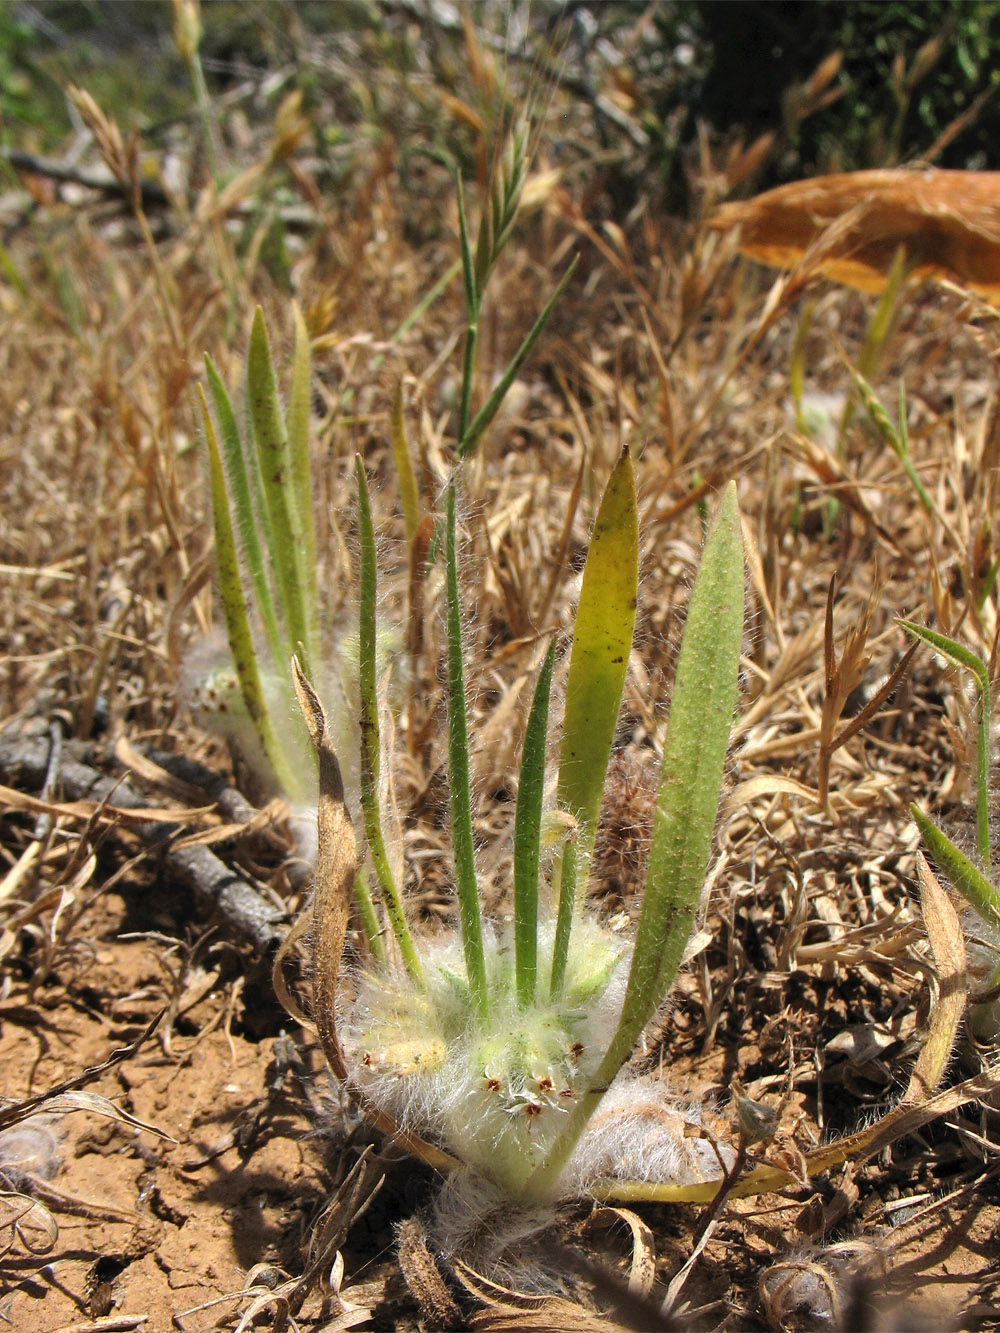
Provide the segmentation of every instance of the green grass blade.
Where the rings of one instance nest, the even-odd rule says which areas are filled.
[[[549,320],[557,302],[572,276],[579,258],[575,256],[531,329],[485,403],[466,430],[461,419],[457,453],[459,458],[466,458],[474,451],[499,409],[510,387],[533,348]]]
[[[300,521],[303,535],[305,594],[311,641],[315,645],[319,638],[316,562],[316,537],[312,501],[312,483],[310,449],[311,362],[309,334],[299,306],[293,302],[294,337],[290,391],[286,417],[286,430],[292,462],[292,473],[294,480],[295,508]]]
[[[948,877],[955,888],[987,923],[995,927],[1000,926],[1000,892],[917,805],[911,803],[910,810],[935,863]]]
[[[359,650],[361,762],[361,804],[366,837],[385,907],[405,965],[415,984],[424,988],[423,970],[407,924],[400,894],[393,875],[383,836],[379,798],[380,737],[377,694],[376,577],[376,547],[367,485],[362,459],[356,456],[356,473],[358,484],[361,551]]]
[[[302,526],[296,503],[292,457],[279,401],[276,378],[262,312],[258,306],[253,319],[247,362],[247,389],[251,423],[273,543],[269,552],[278,592],[278,603],[292,646],[301,650],[306,675],[312,671],[310,616],[306,610],[305,546]]]
[[[937,510],[918,473],[909,454],[908,439],[905,430],[905,388],[900,382],[900,427],[894,424],[869,383],[859,372],[849,367],[853,379],[869,419],[898,458],[925,511],[936,516]]]
[[[474,265],[472,256],[464,197],[464,191],[460,174],[456,176],[456,194],[459,223],[462,269],[467,313],[476,309],[478,305],[479,295],[477,291]]]
[[[395,329],[389,337],[389,343],[399,343],[407,332],[422,319],[427,310],[434,304],[462,270],[462,261],[460,256],[432,286]],[[384,359],[380,356],[373,359],[373,370],[377,370]]]
[[[597,1077],[601,1085],[613,1077],[663,999],[675,975],[695,917],[708,860],[737,695],[743,624],[744,582],[743,550],[735,484],[730,482],[704,549],[690,602],[673,693],[646,882],[626,996],[619,1027]]]
[[[516,989],[520,1006],[527,1008],[534,1003],[537,972],[537,946],[540,848],[549,700],[556,646],[554,639],[546,654],[537,683],[525,733],[515,815],[514,836],[514,913]]]
[[[376,907],[366,878],[363,871],[359,871],[355,878],[353,890],[364,934],[374,959],[379,966],[384,966],[387,960]]]
[[[15,289],[22,299],[27,299],[29,294],[28,287],[25,281],[6,247],[0,242],[0,272]]]
[[[857,361],[857,370],[864,379],[870,381],[876,374],[883,350],[894,326],[898,314],[900,294],[907,271],[905,251],[900,247],[896,252],[886,278],[886,284],[880,296],[868,325]],[[835,452],[838,459],[844,462],[847,433],[854,419],[857,405],[854,395],[849,395],[846,399],[838,428]]]
[[[406,434],[403,407],[402,381],[398,381],[394,394],[390,418],[390,432],[392,449],[397,475],[401,507],[403,512],[405,529],[408,543],[412,543],[421,522],[419,490],[416,474]]]
[[[991,695],[988,669],[983,661],[973,652],[953,639],[908,620],[900,618],[897,623],[906,631],[926,644],[953,663],[970,671],[976,679],[980,694],[977,719],[977,850],[984,866],[989,872],[992,861],[989,822],[989,774]]]
[[[885,285],[874,310],[858,358],[858,371],[869,381],[876,373],[885,347],[898,318],[900,297],[903,290],[909,267],[904,246],[898,246],[886,277]]]
[[[593,842],[632,643],[638,583],[638,526],[634,471],[629,451],[625,448],[609,479],[592,532],[575,623],[567,686],[556,803],[577,818],[579,829],[578,841],[567,845],[563,857],[551,989],[553,997],[560,993],[565,973],[572,923],[576,908],[576,869],[578,856],[585,862]]]
[[[236,518],[237,530],[257,609],[261,616],[270,653],[276,666],[291,656],[291,645],[284,641],[278,623],[257,528],[245,453],[231,400],[211,356],[206,355],[205,362],[208,383],[221,434],[222,459]]]
[[[458,424],[459,457],[463,457],[460,445],[467,431],[475,367],[481,294],[477,288],[474,263],[472,258],[461,176],[456,177],[457,200],[467,327],[464,350]]]
[[[218,442],[203,390],[199,387],[209,456],[210,484],[216,547],[217,575],[230,648],[246,709],[259,738],[265,755],[283,789],[290,794],[301,790],[288,765],[274,729],[261,681],[241,583],[237,546],[228,504],[225,477]]]
[[[469,986],[478,1016],[485,1022],[489,1014],[481,917],[475,868],[471,807],[470,772],[460,606],[457,570],[455,488],[450,483],[447,490],[446,533],[446,582],[448,657],[449,784],[454,864],[460,920]]]

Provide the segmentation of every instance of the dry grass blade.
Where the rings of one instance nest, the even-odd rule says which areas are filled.
[[[30,1116],[49,1109],[52,1103],[63,1100],[97,1078],[108,1070],[132,1058],[155,1031],[161,1020],[165,1011],[161,1010],[133,1042],[117,1049],[103,1062],[89,1068],[46,1091],[23,1100],[0,1107],[0,1133]],[[128,1122],[132,1118],[108,1102],[101,1114],[111,1114]],[[142,1128],[166,1138],[171,1137],[140,1122],[135,1122]],[[68,1103],[63,1109],[96,1109],[92,1106],[84,1108]],[[98,1098],[96,1102],[103,1103],[106,1099]]]
[[[38,1111],[31,1113],[15,1123],[21,1123],[32,1114],[62,1115],[77,1111],[82,1111],[102,1116],[133,1129],[142,1131],[171,1142],[175,1141],[171,1135],[157,1127],[129,1113],[105,1097],[78,1089],[65,1091],[50,1090]],[[102,1067],[87,1071],[87,1075],[94,1076],[122,1060],[113,1057]],[[7,1107],[0,1111],[0,1118],[13,1108]]]
[[[66,802],[47,801],[9,787],[0,785],[0,803],[10,809],[19,809],[66,819],[92,820],[96,814],[103,820],[130,825],[157,823],[186,823],[213,812],[213,805],[181,810],[165,808],[145,807],[139,810],[115,806],[107,802],[74,801]]]
[[[370,1149],[366,1149],[354,1164],[318,1220],[310,1243],[305,1273],[287,1296],[290,1316],[297,1316],[311,1291],[319,1284],[331,1288],[326,1275],[338,1273],[342,1278],[343,1268],[339,1253],[351,1228],[369,1207],[384,1183],[384,1176],[372,1160]],[[335,1288],[333,1292],[345,1314],[357,1309],[341,1300]]]
[[[575,1246],[567,1245],[553,1238],[544,1243],[557,1271],[574,1273],[591,1287],[602,1305],[609,1306],[616,1316],[614,1323],[598,1318],[592,1325],[586,1314],[582,1312],[573,1317],[569,1303],[561,1301],[547,1306],[540,1314],[547,1313],[549,1321],[542,1328],[578,1328],[595,1333],[611,1333],[611,1330],[634,1329],[644,1333],[678,1333],[686,1326],[664,1309],[660,1301],[651,1295],[631,1290],[612,1270]],[[562,1326],[551,1321],[560,1314],[566,1321]],[[514,1327],[509,1323],[497,1327]]]
[[[830,578],[827,597],[824,642],[824,696],[820,724],[817,800],[822,809],[830,814],[829,793],[830,763],[833,754],[866,726],[893,694],[909,669],[916,645],[910,645],[901,660],[876,692],[858,713],[835,734],[836,725],[849,698],[862,683],[872,657],[865,650],[878,595],[873,593],[845,640],[840,659],[835,655],[833,623],[834,577]]]
[[[604,1206],[596,1209],[587,1220],[587,1230],[611,1228],[623,1222],[629,1230],[632,1240],[632,1256],[629,1269],[628,1288],[630,1292],[646,1297],[650,1295],[655,1281],[656,1265],[656,1255],[653,1235],[646,1223],[633,1211],[618,1207]]]
[[[51,1252],[58,1239],[59,1229],[56,1219],[46,1206],[21,1190],[0,1190],[0,1236],[5,1238],[0,1248],[0,1258],[5,1258],[18,1243],[29,1254],[38,1256]]]
[[[320,789],[317,822],[319,835],[312,914],[313,952],[314,1017],[326,1058],[337,1078],[345,1083],[347,1072],[336,1029],[337,988],[341,957],[350,913],[354,879],[357,872],[357,849],[354,832],[345,808],[343,783],[337,758],[322,705],[302,671],[297,659],[293,659],[294,685],[310,736],[318,755],[320,767]]]

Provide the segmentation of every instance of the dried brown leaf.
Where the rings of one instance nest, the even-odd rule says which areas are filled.
[[[336,1025],[336,1006],[340,964],[352,903],[354,881],[358,866],[356,838],[345,805],[341,772],[323,706],[296,658],[292,660],[295,693],[319,761],[319,801],[317,811],[318,840],[311,917],[313,1017],[323,1051],[334,1075],[344,1084],[374,1125],[420,1159],[442,1171],[458,1165],[452,1157],[404,1129],[350,1085]],[[298,922],[274,962],[278,976],[290,940],[303,934],[302,921]]]
[[[415,1217],[402,1222],[398,1230],[397,1255],[401,1271],[411,1294],[418,1304],[422,1317],[429,1327],[436,1329],[460,1329],[463,1325],[462,1316],[439,1272],[427,1244],[422,1227]]]
[[[632,1255],[627,1286],[631,1292],[646,1296],[651,1292],[655,1281],[656,1265],[655,1245],[652,1232],[637,1214],[627,1208],[605,1206],[596,1209],[587,1222],[588,1229],[605,1228],[624,1222],[632,1236]]]
[[[1000,172],[886,169],[825,176],[783,185],[749,201],[725,204],[707,224],[720,232],[739,227],[739,249],[761,262],[783,268],[808,267],[832,280],[870,292],[882,292],[897,249],[903,245],[913,278],[946,277],[972,289],[993,303],[1000,303]]]
[[[917,854],[917,868],[920,885],[922,913],[938,974],[937,996],[931,1010],[929,1030],[915,1065],[906,1091],[900,1104],[904,1106],[920,1103],[932,1095],[944,1075],[964,1011],[967,997],[966,952],[960,924],[953,905],[931,870],[923,853]]]

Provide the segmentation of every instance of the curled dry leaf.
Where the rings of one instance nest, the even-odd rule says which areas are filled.
[[[114,1066],[132,1057],[152,1034],[165,1013],[162,1009],[132,1042],[115,1050],[104,1062],[90,1067],[44,1092],[36,1094],[19,1102],[11,1102],[0,1105],[0,1132],[22,1122],[33,1114],[43,1111],[93,1110],[132,1125],[137,1128],[148,1129],[163,1138],[171,1140],[171,1136],[130,1116],[102,1097],[81,1094],[77,1091]]]
[[[630,1210],[618,1207],[605,1206],[599,1208],[588,1218],[587,1225],[589,1229],[609,1227],[623,1221],[631,1233],[633,1249],[628,1281],[629,1291],[648,1297],[655,1283],[656,1259],[653,1233],[637,1214]]]
[[[52,1213],[42,1203],[19,1191],[2,1190],[0,1194],[0,1245],[4,1254],[13,1248],[16,1240],[24,1250],[33,1255],[42,1255],[50,1252],[58,1239],[59,1231],[58,1224]]]
[[[484,1306],[472,1316],[467,1326],[481,1333],[560,1333],[572,1329],[576,1333],[621,1333],[622,1324],[607,1320],[585,1305],[565,1297],[524,1292],[502,1286],[458,1261],[454,1265],[455,1275],[469,1296]],[[575,1257],[575,1251],[565,1250],[566,1255]]]
[[[173,1142],[172,1136],[155,1126],[132,1115],[101,1095],[80,1090],[71,1090],[50,1097],[44,1104],[44,1114],[49,1115],[62,1115],[77,1111],[82,1111],[99,1115],[133,1129],[147,1132],[157,1137]]]
[[[882,292],[897,249],[903,246],[912,278],[947,278],[966,286],[994,304],[1000,304],[1000,172],[937,170],[880,169],[831,175],[786,184],[748,201],[725,204],[707,224],[718,232],[739,228],[739,249],[750,256],[775,267],[794,268],[825,231],[851,215],[836,244],[817,260],[816,269],[831,280],[868,292]]]

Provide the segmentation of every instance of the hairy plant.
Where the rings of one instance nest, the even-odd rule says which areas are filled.
[[[365,837],[379,871],[379,909],[388,925],[386,950],[375,952],[382,930],[370,937],[371,953],[346,987],[340,981],[340,961],[359,856],[355,834],[345,807],[340,766],[320,699],[296,661],[296,689],[320,762],[319,845],[312,923],[315,1020],[332,1070],[378,1122],[435,1165],[460,1165],[525,1206],[594,1187],[623,1168],[642,1177],[676,1179],[685,1157],[682,1133],[646,1108],[621,1071],[676,976],[701,896],[735,702],[743,617],[743,558],[735,485],[727,487],[705,546],[690,603],[672,699],[641,911],[633,940],[600,924],[583,905],[587,871],[631,646],[637,591],[637,514],[632,462],[626,449],[611,474],[594,525],[574,627],[555,801],[572,832],[554,861],[542,858],[549,696],[556,646],[550,644],[538,676],[524,742],[514,830],[513,920],[484,921],[473,840],[455,485],[448,488],[445,525],[449,787],[457,931],[426,943],[410,932],[383,848],[376,765],[380,742],[375,680],[375,547],[363,470],[358,464],[361,543],[362,806]],[[703,1143],[698,1180],[720,1171],[712,1149]],[[599,1124],[593,1116],[606,1097],[616,1114]]]
[[[309,444],[310,342],[305,322],[296,305],[290,389],[283,408],[263,314],[258,306],[253,319],[246,361],[247,418],[242,424],[215,362],[205,356],[208,397],[200,390],[209,468],[219,590],[230,656],[198,675],[194,699],[210,723],[228,738],[265,790],[283,792],[296,807],[307,805],[315,783],[315,762],[295,710],[289,666],[293,653],[327,699],[337,697],[337,745],[343,753],[354,725],[351,715],[360,693],[361,727],[374,704],[374,679],[360,680],[354,635],[332,642],[318,592]],[[486,286],[514,226],[525,180],[529,127],[520,122],[508,132],[489,178],[477,243],[472,246],[460,179],[457,187],[466,323],[455,456],[469,458],[495,417],[515,377],[535,345],[574,269],[570,264],[511,361],[478,410],[473,412],[479,325]],[[414,552],[414,592],[419,592],[418,555],[425,549],[415,471],[403,424],[401,394],[397,393],[392,415],[393,455],[399,477],[408,540]],[[177,0],[178,35],[196,63],[197,5]],[[360,780],[363,788],[378,764],[363,744]],[[376,838],[371,847],[377,877],[385,890],[386,875]],[[386,654],[395,645],[391,634],[381,642]]]
[[[294,803],[305,804],[316,769],[307,752],[304,736],[287,735],[292,699],[287,664],[295,652],[323,679],[317,660],[320,612],[317,586],[308,440],[309,350],[307,330],[296,307],[291,391],[286,412],[282,412],[263,314],[258,307],[253,320],[247,359],[248,429],[241,431],[231,398],[212,359],[206,356],[206,372],[215,420],[201,391],[215,533],[218,582],[231,659],[199,683],[198,699],[267,784],[281,789]]]

